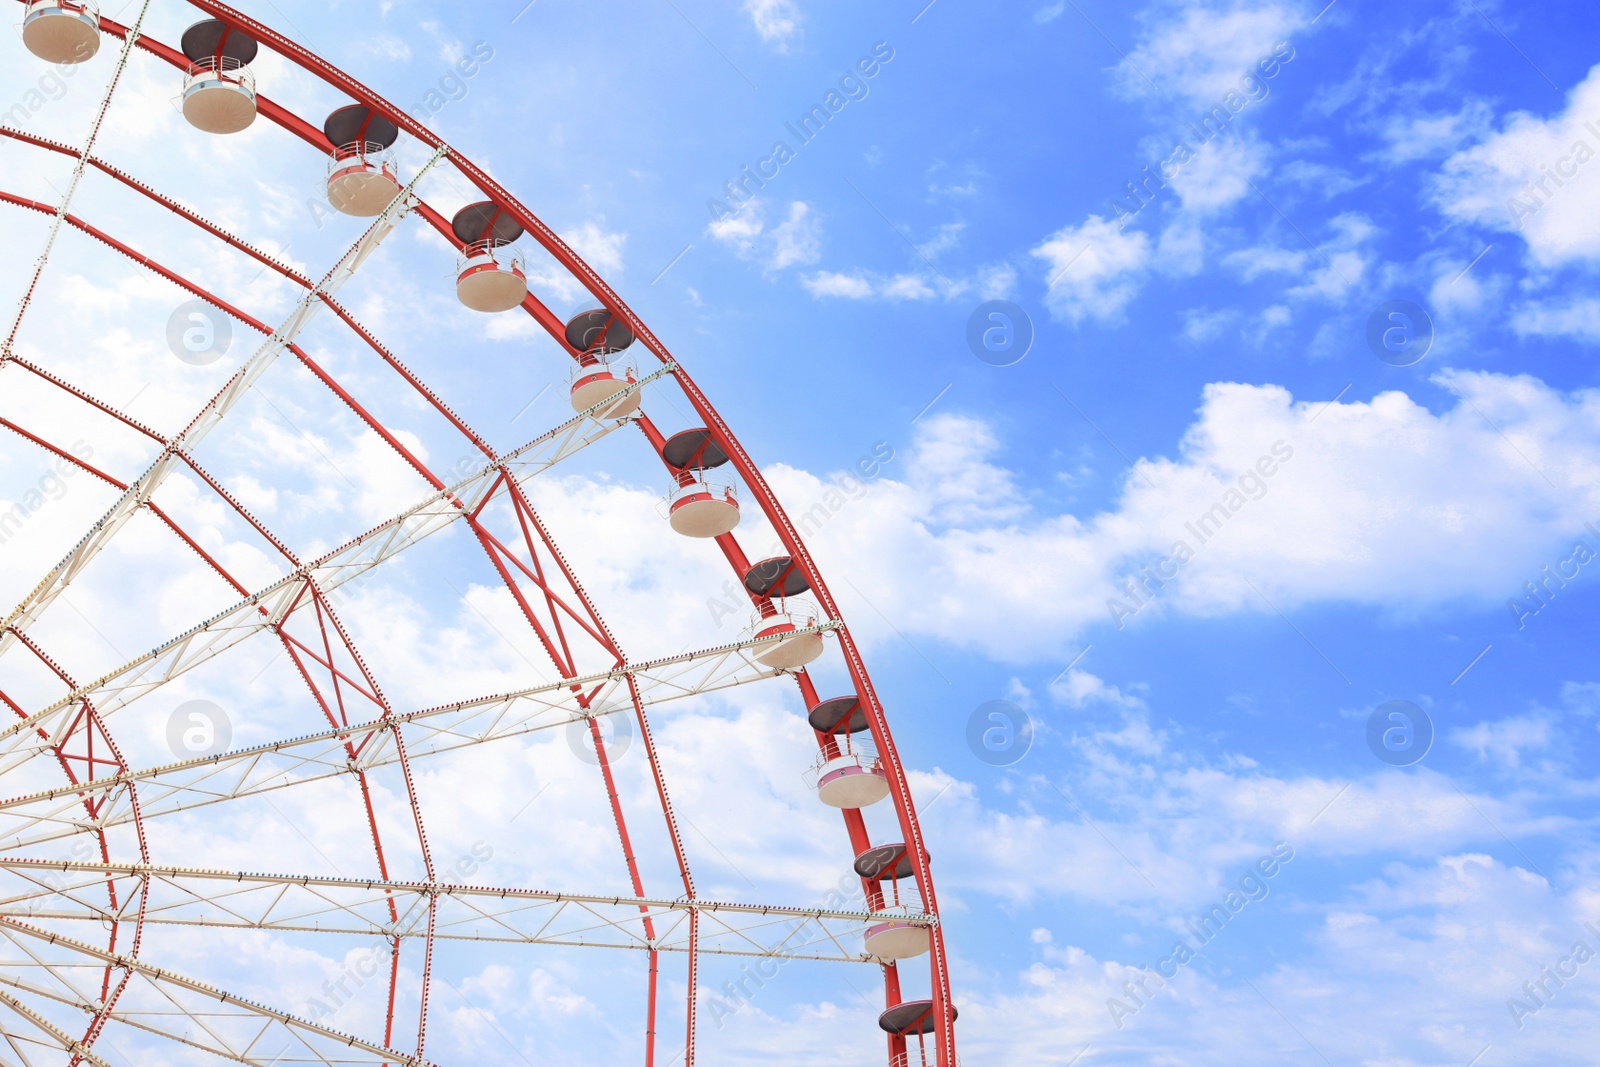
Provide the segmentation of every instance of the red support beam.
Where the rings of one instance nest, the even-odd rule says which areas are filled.
[[[847,627],[836,631],[857,693],[861,698],[895,798],[895,808],[915,869],[917,882],[929,912],[937,911],[927,856],[905,774],[890,735],[884,711]],[[674,375],[696,412],[726,451],[830,618],[840,618],[837,607],[794,528],[755,465],[707,399],[680,366]],[[644,345],[664,362],[673,359],[662,344],[614,292],[566,243],[474,164],[449,149],[449,158],[485,195],[523,225],[548,252],[610,310],[627,322]],[[190,0],[193,6],[245,32],[348,96],[390,119],[424,143],[436,148],[443,144],[435,135],[340,71],[270,29],[226,5],[206,0]],[[953,1067],[954,1033],[949,1001],[949,974],[941,928],[933,928],[930,965],[935,1013],[939,1020],[935,1038],[939,1067]],[[264,98],[260,104],[260,113],[323,153],[331,149],[319,130]],[[531,294],[524,307],[571,355],[576,355],[565,343],[562,324]],[[175,66],[186,66],[186,60],[174,51],[141,36],[139,46]],[[688,1063],[692,1064],[694,1037],[694,952],[691,945],[689,1032],[685,1049]],[[748,560],[730,536],[720,546],[741,579]],[[891,1004],[899,1001],[898,970],[885,967],[886,994]],[[658,436],[642,423],[648,440],[659,450]],[[891,1041],[891,1052],[905,1044]],[[663,788],[663,809],[670,815]]]

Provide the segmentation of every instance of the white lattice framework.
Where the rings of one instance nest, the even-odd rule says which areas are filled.
[[[243,1064],[425,1064],[435,946],[530,946],[621,949],[649,959],[645,1064],[695,1061],[696,960],[708,955],[853,964],[882,972],[889,1007],[902,1001],[900,968],[863,951],[871,911],[704,900],[697,892],[652,736],[648,708],[741,686],[790,678],[810,705],[818,697],[806,672],[762,663],[774,641],[750,639],[639,661],[623,653],[530,502],[529,485],[542,474],[627,428],[663,452],[645,407],[619,420],[614,397],[503,453],[478,434],[350,315],[337,296],[394,234],[411,225],[448,231],[419,190],[424,177],[447,166],[522,226],[660,361],[628,389],[647,401],[659,388],[676,387],[727,455],[821,604],[823,621],[801,632],[834,638],[867,717],[915,869],[917,906],[895,916],[930,931],[930,1062],[955,1063],[946,960],[925,848],[883,710],[840,613],[799,536],[744,449],[677,361],[599,276],[485,172],[342,72],[239,11],[207,0],[188,2],[394,122],[430,150],[395,198],[319,278],[307,277],[95,154],[124,73],[133,62],[182,64],[178,52],[142,32],[153,0],[143,0],[128,25],[102,19],[101,36],[121,43],[87,136],[77,148],[5,126],[0,135],[74,162],[69,183],[52,205],[0,190],[4,205],[51,219],[0,351],[0,426],[117,490],[115,504],[74,539],[0,625],[0,699],[15,717],[0,731],[0,1064],[119,1063],[108,1036],[126,1030]],[[18,351],[20,334],[66,230],[79,231],[261,334],[252,356],[173,434],[153,430]],[[415,770],[574,725],[588,732],[605,795],[597,825],[615,824],[630,883],[577,892],[454,882],[435,865]],[[233,415],[287,355],[336,396],[419,477],[414,504],[310,560],[251,516],[201,464],[199,446]],[[465,529],[467,546],[491,565],[549,658],[556,680],[421,708],[394,708],[338,615],[343,593],[444,532]],[[140,516],[153,516],[230,590],[232,604],[107,671],[82,679],[34,633]],[[387,960],[389,1018],[383,1033],[354,1033],[203,981],[141,954],[148,930],[254,937],[310,937],[378,946]],[[363,798],[378,877],[352,878],[319,872],[219,870],[161,863],[146,831],[284,792],[348,785]],[[308,689],[306,732],[181,761],[140,766],[124,759],[117,733],[130,708],[192,672],[266,644],[288,658]],[[86,175],[110,178],[304,290],[276,327],[157,262],[111,233],[115,220],[86,220],[73,210]],[[482,455],[474,470],[448,484],[300,345],[307,326],[328,309]],[[3,407],[4,383],[24,375],[151,439],[156,458],[125,477],[89,465]],[[643,884],[600,725],[615,715],[637,723],[683,892],[649,895]],[[200,482],[282,557],[277,580],[247,590],[157,497],[177,474]],[[372,795],[380,775],[410,810],[425,880],[391,879]],[[657,957],[664,952],[687,960],[687,1017],[682,1050],[656,1048]],[[402,958],[420,977],[414,1041],[394,1010]],[[318,148],[319,130],[262,96],[261,115]],[[59,696],[34,703],[12,697],[13,679],[45,671]],[[532,294],[522,309],[576,359],[554,315]],[[854,850],[871,843],[859,813],[844,815]],[[738,572],[746,563],[736,540],[725,534],[720,547]],[[906,1037],[888,1037],[889,1060],[906,1060]]]

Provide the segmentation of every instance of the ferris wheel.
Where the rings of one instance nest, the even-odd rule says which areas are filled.
[[[648,1067],[719,1060],[701,1031],[716,989],[703,975],[724,964],[803,968],[835,996],[881,981],[878,1029],[834,1034],[832,1062],[953,1067],[955,1015],[929,857],[882,702],[817,565],[754,461],[679,361],[574,249],[477,165],[347,73],[239,10],[204,0],[159,13],[182,31],[163,42],[153,0],[133,0],[121,24],[86,0],[20,0],[20,40],[4,63],[95,86],[88,130],[72,144],[3,122],[0,202],[37,245],[0,256],[22,289],[0,356],[0,427],[44,475],[0,521],[0,572],[36,565],[6,545],[19,530],[47,547],[0,636],[0,1063],[420,1064],[449,1062],[429,1035],[482,1018],[461,975],[519,954],[605,968],[618,1014],[636,1013],[626,1037]],[[839,811],[842,895],[787,904],[701,895],[657,732],[672,710],[744,685],[798,695],[809,726],[789,756],[815,807]],[[599,453],[648,464],[663,491],[658,515],[626,532],[642,546],[677,537],[729,566],[750,622],[732,641],[625,650],[577,573],[538,497],[541,485]],[[437,255],[437,276],[408,279],[514,339],[532,335],[566,362],[564,413],[481,434],[445,393],[447,358],[415,371],[358,316],[370,312],[402,343],[426,309],[360,296],[359,279],[402,242],[413,256]],[[477,690],[475,669],[429,668],[426,703],[407,704],[387,673],[438,650],[367,593],[397,572],[418,583],[461,566],[480,569],[509,630],[540,655],[519,684]],[[498,876],[488,844],[445,848],[428,832],[502,798],[505,756],[535,747],[587,790],[587,820],[502,813],[555,884],[603,848],[620,879],[579,888]],[[180,359],[219,369],[190,402],[104,396],[145,340],[132,331],[77,338],[73,322],[125,297],[96,289],[92,256],[126,274],[128,292],[179,291],[190,303],[172,318]],[[229,224],[228,189],[197,211],[215,173],[245,181],[256,163],[231,145],[268,124],[320,198],[308,247],[335,250],[311,270]],[[336,500],[294,484],[287,455],[319,434],[263,430],[293,397],[354,425],[386,479]],[[180,193],[140,168],[168,150],[140,142],[150,94],[121,103],[119,87],[164,78],[190,151],[209,154]],[[216,714],[200,692],[260,700],[249,724]],[[746,555],[740,525],[769,527],[779,551]],[[237,366],[214,362],[219,330],[241,334]],[[286,808],[308,813],[284,831],[248,820]],[[143,560],[191,568],[169,581],[146,580]],[[362,353],[361,369],[320,356],[343,345]],[[18,162],[47,185],[16,191]],[[432,458],[447,447],[466,457],[450,467]],[[827,671],[849,683],[818,691]]]

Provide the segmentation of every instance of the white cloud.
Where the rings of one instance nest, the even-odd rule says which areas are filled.
[[[1156,727],[1142,699],[1085,672],[1065,682],[1054,709],[1032,713],[1038,736],[1066,749],[1070,773],[1055,779],[1064,791],[1040,777],[1018,785],[1020,794],[1005,810],[990,806],[973,786],[941,771],[912,774],[919,807],[941,794],[939,816],[927,820],[930,849],[940,856],[941,895],[963,903],[979,895],[1020,903],[1066,898],[1114,908],[1156,923],[1174,913],[1202,907],[1276,839],[1325,857],[1408,857],[1428,862],[1443,850],[1504,841],[1486,818],[1512,839],[1564,831],[1572,820],[1529,813],[1537,798],[1499,799],[1426,768],[1397,776],[1380,767],[1352,779],[1272,774],[1242,754],[1223,752],[1213,760],[1194,755],[1178,727]],[[1409,812],[1407,821],[1388,817],[1395,809]],[[1567,790],[1573,783],[1562,778],[1551,791]],[[1096,813],[1084,821],[1084,806]]]
[[[384,33],[372,38],[363,46],[366,51],[394,61],[409,61],[412,56],[412,50],[405,40],[392,34]]]
[[[1480,722],[1469,728],[1458,729],[1451,734],[1451,741],[1462,748],[1476,752],[1480,760],[1494,759],[1510,767],[1520,766],[1524,750],[1540,750],[1548,747],[1552,739],[1551,723],[1545,718],[1530,715],[1512,717],[1493,722]]]
[[[1586,891],[1556,889],[1534,874],[1476,852],[1456,852],[1416,865],[1394,865],[1363,889],[1328,905],[1319,905],[1304,948],[1288,958],[1278,925],[1285,911],[1303,911],[1308,858],[1297,858],[1272,878],[1264,907],[1279,913],[1265,922],[1247,907],[1200,954],[1201,960],[1160,986],[1149,984],[1150,1001],[1119,1028],[1108,1011],[1109,997],[1133,1004],[1123,984],[1167,954],[1180,937],[1192,948],[1198,941],[1182,927],[1183,911],[1173,918],[1171,935],[1151,938],[1130,953],[1086,952],[1061,937],[1036,945],[1036,959],[998,981],[974,967],[964,978],[962,1048],[1022,1067],[1045,1067],[1086,1046],[1134,1050],[1110,1062],[1182,1063],[1194,1067],[1275,1067],[1291,1047],[1318,1063],[1313,1048],[1336,1062],[1399,1064],[1467,1063],[1490,1047],[1508,1063],[1583,1062],[1593,1013],[1600,1004],[1586,963],[1576,979],[1555,986],[1539,969],[1571,954],[1575,940],[1595,941],[1581,924],[1595,914]],[[1527,998],[1524,981],[1547,981],[1547,1005],[1520,1030],[1507,1008],[1507,997]],[[1270,943],[1275,963],[1254,976],[1241,971],[1237,953]]]
[[[1263,333],[1271,329],[1288,325],[1292,320],[1292,311],[1284,305],[1273,305],[1264,309],[1259,316],[1259,329]]]
[[[819,257],[822,230],[820,220],[810,205],[803,201],[792,201],[782,222],[769,228],[765,218],[766,204],[758,198],[752,198],[740,207],[737,213],[712,221],[708,227],[709,235],[733,249],[740,258],[760,263],[764,271],[773,272],[798,264],[813,264]]]
[[[1031,252],[1047,264],[1048,304],[1053,312],[1077,324],[1087,318],[1106,320],[1118,318],[1136,293],[1151,258],[1150,237],[1139,230],[1122,230],[1113,222],[1093,214],[1080,227],[1066,227],[1053,234]]]
[[[1568,94],[1566,110],[1545,119],[1524,111],[1511,114],[1501,131],[1489,134],[1481,142],[1449,157],[1436,179],[1432,195],[1445,214],[1495,230],[1521,234],[1535,263],[1545,267],[1600,258],[1600,162],[1594,158],[1600,151],[1600,69],[1599,64]]]
[[[1297,273],[1303,270],[1309,254],[1305,251],[1275,247],[1256,247],[1237,250],[1222,258],[1225,264],[1238,270],[1243,280],[1250,281],[1263,274],[1276,272]]]
[[[919,252],[925,257],[931,259],[956,246],[965,227],[965,222],[942,223],[936,236],[917,246]]]
[[[981,268],[978,277],[979,291],[984,300],[1001,299],[1008,297],[1014,289],[1017,278],[1017,271],[1008,263],[998,263]]]
[[[1145,16],[1146,28],[1136,48],[1127,57],[1121,68],[1123,86],[1134,95],[1149,95],[1152,82],[1158,91],[1188,97],[1192,102],[1214,105],[1229,91],[1240,91],[1240,78],[1304,23],[1305,16],[1299,7],[1275,2],[1191,0],[1176,4],[1157,4]]]
[[[1469,249],[1447,258],[1440,257],[1432,268],[1438,272],[1429,293],[1429,306],[1439,310],[1474,309],[1484,305],[1488,299],[1503,300],[1508,280],[1505,276],[1492,273],[1496,245],[1491,245],[1475,253]],[[1533,310],[1536,305],[1525,305],[1512,315],[1513,329],[1524,330],[1524,313]]]
[[[1351,250],[1328,253],[1316,261],[1319,265],[1307,283],[1289,290],[1291,295],[1303,297],[1321,296],[1334,301],[1361,282],[1369,261],[1358,252]]]
[[[777,45],[781,50],[799,31],[799,12],[793,0],[744,0],[743,8],[750,17],[757,32],[763,40]]]
[[[1037,512],[1014,487],[1012,475],[996,462],[1002,444],[983,422],[951,414],[922,419],[915,442],[861,500],[847,505],[809,539],[825,565],[849,571],[861,594],[906,632],[932,635],[1009,662],[1057,656],[1086,628],[1119,621],[1132,626],[1168,611],[1201,616],[1267,610],[1252,585],[1283,610],[1314,601],[1354,602],[1406,614],[1463,599],[1482,605],[1501,604],[1600,513],[1600,399],[1588,392],[1563,394],[1532,378],[1448,371],[1436,380],[1463,399],[1436,414],[1398,391],[1328,406],[1324,398],[1296,401],[1280,386],[1212,384],[1175,457],[1140,458],[1113,508],[1091,515]],[[1194,553],[1172,582],[1143,594],[1149,603],[1130,619],[1113,620],[1109,600],[1135,604],[1118,586],[1174,552],[1180,540]],[[786,499],[818,499],[824,487],[813,475],[780,467],[772,476]],[[892,640],[867,604],[848,605],[862,631]],[[905,593],[931,586],[942,591],[934,600]]]
[[[1512,326],[1519,334],[1541,336],[1569,336],[1592,342],[1600,342],[1600,299],[1589,297],[1577,297],[1565,303],[1528,303],[1517,308],[1512,317]]]
[[[884,284],[882,291],[883,295],[891,299],[921,300],[934,298],[935,292],[922,278],[912,275],[897,275]]]
[[[1183,337],[1191,342],[1200,343],[1208,342],[1222,335],[1226,329],[1238,322],[1240,313],[1233,309],[1223,309],[1214,311],[1208,308],[1196,308],[1185,311]]]
[[[753,251],[755,241],[763,234],[764,226],[757,201],[752,200],[741,207],[737,213],[714,220],[708,225],[708,231],[712,237],[732,247],[743,256]]]
[[[1072,669],[1064,676],[1051,682],[1050,694],[1058,701],[1074,708],[1081,708],[1093,704],[1103,704],[1115,707],[1130,708],[1143,707],[1143,701],[1136,697],[1123,694],[1118,687],[1106,684],[1101,678],[1085,671]]]
[[[1252,193],[1250,181],[1264,172],[1266,167],[1265,149],[1258,142],[1241,138],[1216,139],[1201,147],[1193,159],[1170,180],[1185,209],[1202,214],[1217,211]]]
[[[1315,250],[1266,246],[1236,250],[1224,257],[1223,262],[1238,271],[1244,280],[1249,281],[1269,272],[1300,275],[1309,270],[1311,275],[1301,284],[1287,290],[1289,295],[1304,298],[1316,296],[1335,299],[1361,282],[1373,258],[1369,245],[1378,232],[1369,220],[1357,213],[1344,213],[1327,223],[1333,234],[1319,242]],[[1280,324],[1271,320],[1263,320],[1264,325]]]
[[[1172,276],[1186,276],[1198,273],[1203,265],[1205,244],[1202,229],[1187,220],[1170,225],[1161,233],[1156,250],[1154,264],[1162,273]]]
[[[1316,192],[1325,199],[1331,199],[1368,183],[1371,177],[1357,178],[1342,168],[1299,159],[1288,162],[1278,172],[1279,176]]]
[[[561,233],[561,238],[592,266],[607,274],[620,274],[624,267],[623,251],[627,233],[607,231],[603,219],[589,221]],[[534,291],[554,295],[558,304],[575,305],[590,298],[587,290],[549,255],[539,249],[528,254],[527,270],[530,286]],[[491,339],[534,338],[542,335],[542,331],[530,317],[523,315],[484,316],[473,325]]]
[[[874,287],[872,282],[862,275],[823,271],[811,277],[802,279],[803,286],[815,296],[830,296],[854,299],[868,299],[874,294]]]
[[[768,269],[779,270],[791,265],[813,263],[819,258],[821,229],[820,224],[809,205],[801,201],[795,201],[790,204],[789,214],[784,221],[772,230],[773,249]]]
[[[623,246],[626,240],[626,233],[605,231],[602,227],[603,219],[598,222],[591,221],[562,234],[563,239],[591,265],[604,272],[615,273],[623,269]]]
[[[1383,156],[1390,162],[1399,163],[1454,152],[1467,140],[1480,138],[1488,132],[1492,118],[1492,110],[1486,101],[1469,99],[1455,112],[1433,113],[1423,112],[1392,116],[1381,130],[1381,135],[1389,144]]]
[[[940,276],[916,274],[898,274],[887,277],[859,268],[849,273],[823,271],[801,279],[802,286],[815,297],[835,297],[858,300],[919,301],[957,298],[970,290],[971,282],[953,281]],[[984,273],[987,282],[994,282],[993,273]]]

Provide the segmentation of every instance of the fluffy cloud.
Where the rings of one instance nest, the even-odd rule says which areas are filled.
[[[1522,985],[1571,953],[1577,940],[1598,944],[1581,923],[1596,913],[1583,892],[1556,890],[1531,873],[1475,852],[1459,852],[1427,863],[1394,866],[1352,897],[1319,911],[1305,949],[1261,974],[1245,976],[1234,963],[1241,948],[1274,940],[1273,956],[1284,955],[1278,925],[1285,911],[1305,909],[1302,899],[1263,901],[1264,918],[1244,911],[1174,980],[1159,985],[1146,979],[1150,998],[1118,1027],[1107,1007],[1113,997],[1129,1008],[1145,1000],[1126,986],[1185,934],[1178,923],[1170,936],[1119,958],[1044,941],[1035,948],[1035,961],[1000,984],[975,970],[964,976],[962,1047],[980,1053],[991,1051],[1022,1067],[1056,1065],[1090,1045],[1109,1063],[1179,1062],[1204,1067],[1271,1067],[1293,1057],[1369,1063],[1467,1063],[1490,1048],[1505,1062],[1581,1061],[1597,997],[1584,964],[1580,980],[1548,986],[1554,996],[1521,1029],[1507,1006],[1511,997],[1533,1006]],[[1298,894],[1292,864],[1280,874],[1273,894]]]
[[[1493,111],[1484,100],[1469,100],[1454,112],[1437,113],[1417,112],[1390,116],[1380,132],[1389,145],[1383,154],[1387,160],[1397,163],[1453,153],[1466,141],[1479,139],[1490,129]]]
[[[797,201],[791,204],[789,213],[785,220],[772,230],[773,252],[769,265],[769,269],[776,270],[795,264],[806,264],[815,262],[819,256],[820,240],[820,225],[808,204]]]
[[[1533,716],[1517,716],[1494,722],[1480,722],[1472,727],[1455,731],[1450,738],[1455,744],[1475,752],[1480,759],[1493,759],[1511,767],[1519,767],[1526,751],[1535,751],[1545,749],[1552,741],[1551,723],[1545,718]]]
[[[836,297],[856,300],[921,301],[956,297],[970,289],[966,283],[954,282],[935,276],[905,273],[885,276],[859,269],[849,273],[824,271],[802,279],[803,287],[815,297]]]
[[[1290,241],[1299,241],[1300,247],[1278,247],[1266,246],[1239,250],[1224,256],[1224,263],[1238,270],[1246,282],[1266,273],[1282,273],[1296,277],[1309,270],[1311,275],[1303,283],[1288,290],[1289,295],[1301,298],[1320,297],[1335,300],[1360,283],[1374,257],[1371,245],[1378,232],[1369,220],[1358,214],[1345,212],[1329,221],[1330,235],[1313,250],[1307,249],[1297,235],[1288,237]]]
[[[1199,213],[1213,212],[1232,204],[1253,192],[1250,183],[1266,169],[1266,150],[1255,140],[1244,138],[1214,140],[1200,148],[1192,161],[1183,167],[1171,180],[1185,209]]]
[[[1137,230],[1124,230],[1112,221],[1093,214],[1081,226],[1061,228],[1031,252],[1047,264],[1048,304],[1054,313],[1077,324],[1085,319],[1112,320],[1119,318],[1137,291],[1143,271],[1150,263],[1152,256],[1149,235]]]
[[[1569,336],[1592,342],[1600,341],[1600,299],[1579,297],[1566,302],[1529,303],[1517,308],[1512,317],[1513,328],[1520,334],[1539,336]]]
[[[951,300],[963,297],[975,291],[984,300],[1007,298],[1016,284],[1016,270],[1007,262],[984,264],[968,277],[952,278],[943,273],[916,272],[887,275],[858,267],[848,272],[823,270],[801,279],[802,286],[814,297],[858,300],[909,301]]]
[[[793,0],[744,0],[743,8],[750,17],[753,25],[763,40],[776,45],[781,49],[799,32],[799,12]]]
[[[821,271],[801,282],[813,296],[828,297],[841,297],[851,299],[866,299],[872,297],[877,290],[873,283],[861,273],[847,274],[838,272]]]
[[[590,221],[563,234],[563,239],[592,266],[607,273],[617,273],[623,269],[623,246],[626,240],[626,233],[606,231],[601,224],[601,222]]]
[[[1254,67],[1256,61],[1303,24],[1305,16],[1298,6],[1274,2],[1187,0],[1179,3],[1157,4],[1144,16],[1146,27],[1137,46],[1127,56],[1120,70],[1123,87],[1133,95],[1170,94],[1186,97],[1194,103],[1215,104],[1224,94],[1238,89],[1239,78]]]
[[[1433,196],[1445,214],[1495,230],[1520,234],[1534,262],[1545,267],[1600,258],[1600,164],[1594,160],[1600,149],[1600,66],[1596,66],[1568,95],[1566,109],[1547,118],[1517,111],[1506,120],[1504,128],[1448,158],[1435,182]]]
[[[1460,600],[1487,605],[1519,593],[1523,580],[1600,514],[1600,402],[1590,391],[1564,394],[1530,378],[1455,372],[1439,377],[1461,400],[1436,414],[1396,391],[1362,401],[1295,400],[1279,386],[1212,384],[1174,457],[1140,458],[1113,508],[1093,515],[1039,514],[997,461],[1001,443],[984,423],[952,414],[923,419],[913,448],[808,537],[828,568],[850,574],[864,596],[906,631],[929,634],[1010,661],[1058,654],[1086,627],[1115,622],[1133,626],[1167,611],[1204,616],[1266,610],[1257,589],[1283,610],[1312,601],[1345,601],[1406,613]],[[777,467],[771,475],[788,500],[820,500],[827,485],[809,473]],[[1148,565],[1178,576],[1165,584],[1143,576]],[[874,630],[874,613],[857,604],[858,625]],[[935,601],[905,593],[931,585],[943,591]],[[1138,616],[1113,618],[1113,600]],[[1179,542],[1193,555],[1186,563],[1174,560]]]
[[[710,223],[707,231],[716,240],[733,249],[741,258],[760,263],[765,271],[777,271],[793,265],[814,263],[820,256],[821,223],[813,208],[804,201],[792,201],[783,220],[769,228],[765,216],[765,204],[757,197],[743,204],[738,212]]]

